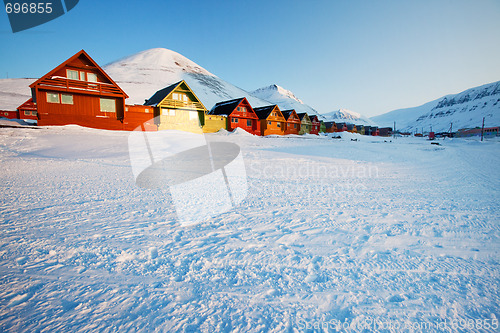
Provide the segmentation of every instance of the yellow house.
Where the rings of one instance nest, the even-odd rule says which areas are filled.
[[[307,113],[298,113],[299,118],[301,121],[300,130],[298,134],[300,135],[308,133],[309,134],[311,130],[312,126],[312,123]]]
[[[156,92],[151,98],[146,101],[145,105],[154,107],[155,120],[158,126],[158,130],[179,130],[197,133],[203,133],[203,127],[207,110],[184,80],[182,80]]]

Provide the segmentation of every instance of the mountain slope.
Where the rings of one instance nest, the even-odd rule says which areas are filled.
[[[349,123],[365,125],[374,126],[378,126],[375,122],[364,116],[356,112],[345,109],[339,109],[341,110],[334,111],[323,115],[326,119],[326,121],[344,122]]]
[[[422,130],[429,131],[432,125],[432,130],[437,132],[446,131],[450,128],[450,124],[453,123],[453,129],[468,128],[473,128],[481,125],[483,116],[485,119],[485,126],[496,126],[500,125],[500,81],[469,89],[457,94],[448,95],[417,107],[395,110],[385,114],[370,118],[381,125],[391,126],[395,120],[397,129],[405,131]]]
[[[279,86],[275,84],[269,86],[260,88],[249,93],[270,103],[278,105],[280,109],[284,110],[289,109],[295,109],[297,113],[301,113],[305,112],[309,114],[317,115],[320,120],[325,120],[322,114],[313,108],[305,104],[299,99],[290,91]]]
[[[247,92],[221,79],[182,55],[173,51],[162,48],[156,48],[137,53],[104,66],[103,68],[130,97],[126,102],[130,104],[143,104],[145,100],[151,97],[156,91],[181,80],[185,80],[208,110],[211,109],[216,102],[242,97],[246,97],[253,106],[262,106],[270,104],[253,96]]]
[[[5,110],[14,111],[19,106],[31,97],[31,91],[29,85],[33,83],[37,79],[25,78],[19,78],[15,79],[0,79],[0,110]]]

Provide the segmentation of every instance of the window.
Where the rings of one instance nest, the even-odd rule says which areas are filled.
[[[78,74],[80,74],[79,77],[80,75],[80,80],[82,81],[86,81],[85,72],[82,71]]]
[[[27,116],[34,115],[32,116],[37,116],[37,111],[24,111],[24,115]]]
[[[279,128],[281,127],[281,123],[279,121],[277,124],[278,129]]]
[[[187,95],[180,95],[182,96],[182,100],[185,102],[189,101],[188,100],[188,99]]]
[[[248,127],[252,126],[252,120],[247,120],[247,125]]]
[[[87,73],[87,80],[90,82],[97,82],[97,74],[93,73]]]
[[[100,98],[100,111],[103,112],[116,112],[116,103],[114,99],[102,98]]]
[[[297,124],[294,124],[294,128],[296,129],[297,128]]]
[[[72,106],[73,102],[73,95],[69,94],[61,94],[61,103],[64,104],[71,104]]]
[[[235,123],[238,123],[238,118],[233,118]]]
[[[59,98],[59,94],[57,93],[53,93],[47,92],[47,102],[50,103],[60,103]]]
[[[75,70],[69,70],[68,68],[67,73],[67,78],[69,79],[78,80],[79,78],[79,72]]]
[[[268,121],[268,125],[271,125],[271,121]]]
[[[172,95],[172,99],[175,100],[179,100],[179,95],[177,93],[173,93]]]
[[[161,114],[164,116],[175,116],[175,110],[167,109],[162,108],[161,110]]]
[[[189,111],[189,119],[192,120],[199,120],[198,113],[197,111]]]

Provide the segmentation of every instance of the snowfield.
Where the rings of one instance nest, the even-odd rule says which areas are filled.
[[[500,167],[500,142],[457,139],[440,140],[437,146],[422,138],[376,138],[344,133],[340,139],[319,136],[257,137],[242,133],[209,134],[210,139],[232,141],[241,147],[248,178],[248,195],[241,205],[217,217],[185,228],[178,223],[169,189],[147,190],[136,187],[130,164],[127,143],[129,132],[95,130],[72,126],[42,128],[0,128],[1,197],[0,206],[0,331],[121,332],[301,332],[305,331],[394,332],[498,331],[500,315]]]

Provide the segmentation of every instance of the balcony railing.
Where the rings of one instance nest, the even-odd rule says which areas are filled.
[[[200,110],[204,111],[205,110],[204,106],[200,103],[198,102],[186,101],[182,101],[166,99],[166,100],[162,101],[161,106],[162,107],[170,108],[183,109],[196,110]]]
[[[96,82],[92,82],[76,80],[69,79],[61,77],[53,77],[51,78],[47,78],[43,80],[39,83],[39,86],[45,88],[56,88],[60,91],[62,89],[68,92],[74,92],[83,91],[95,94],[106,95],[118,95],[122,96],[123,94],[117,87],[112,84],[108,83]]]

